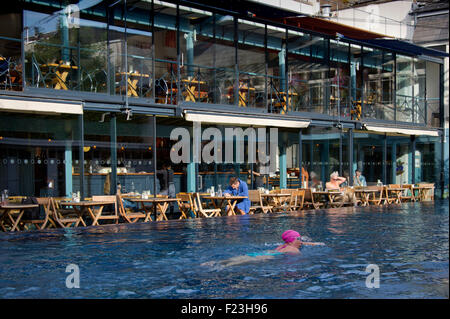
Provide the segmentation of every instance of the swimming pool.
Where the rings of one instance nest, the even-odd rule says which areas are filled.
[[[448,242],[449,226],[448,201],[437,201],[433,203],[408,203],[381,207],[353,208],[307,211],[301,213],[240,216],[121,225],[0,234],[0,298],[392,298],[448,298]],[[314,240],[326,243],[325,247],[304,247],[300,256],[277,256],[271,260],[234,266],[222,269],[199,266],[204,262],[223,259],[238,255],[272,249],[281,243],[280,234],[287,229],[294,229]],[[370,264],[378,265],[380,272],[380,288],[366,288],[366,267]],[[74,263],[79,267],[80,288],[66,288],[66,266]]]

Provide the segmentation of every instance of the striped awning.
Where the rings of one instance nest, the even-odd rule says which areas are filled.
[[[298,128],[307,128],[310,124],[310,120],[297,119],[293,118],[284,119],[269,118],[269,115],[259,116],[228,114],[204,112],[198,112],[185,110],[184,115],[186,121],[208,123],[222,125],[245,125],[252,126],[275,127]]]

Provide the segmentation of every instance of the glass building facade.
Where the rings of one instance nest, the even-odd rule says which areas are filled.
[[[126,191],[160,191],[157,169],[170,162],[174,170],[176,191],[203,191],[212,186],[225,188],[229,176],[236,175],[256,188],[254,174],[259,168],[249,160],[251,130],[265,125],[237,124],[247,135],[232,137],[232,157],[225,155],[227,127],[237,126],[226,122],[202,123],[202,133],[209,128],[217,128],[221,134],[202,138],[200,150],[215,142],[214,162],[172,163],[170,153],[177,141],[170,138],[174,128],[183,128],[192,134],[195,125],[184,117],[187,111],[207,111],[226,116],[253,116],[281,121],[300,119],[310,123],[303,128],[272,125],[265,126],[278,128],[276,171],[264,178],[264,186],[299,187],[303,168],[309,173],[309,181],[327,181],[331,172],[336,171],[352,180],[355,169],[362,170],[367,182],[402,183],[433,182],[437,186],[437,197],[448,184],[442,177],[443,157],[441,128],[443,123],[442,82],[442,59],[422,57],[302,29],[263,17],[252,17],[238,11],[194,2],[174,1],[91,1],[87,6],[85,1],[28,0],[1,13],[1,23],[9,26],[0,30],[0,189],[8,189],[11,194],[42,196],[46,194],[63,197],[79,190],[85,197],[114,193],[119,182]],[[11,107],[11,101],[49,99],[80,102],[83,114],[67,114],[64,108],[48,113]],[[366,124],[411,129],[413,134],[365,130]]]

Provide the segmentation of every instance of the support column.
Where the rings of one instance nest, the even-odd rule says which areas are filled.
[[[67,20],[68,18],[66,13],[62,12],[60,15],[61,36],[62,49],[61,50],[61,60],[64,62],[69,62],[70,60],[70,52],[68,48],[69,44],[69,33],[68,22]]]
[[[285,70],[286,72],[286,65],[285,67],[286,61],[285,62],[286,52],[286,45],[287,44],[283,43],[281,51],[278,53],[279,63],[280,84],[280,91],[283,92],[287,92],[286,87],[286,78],[285,80],[286,75]]]
[[[416,140],[414,135],[411,135],[410,138],[411,143],[410,144],[410,156],[409,154],[410,159],[411,175],[411,179],[410,181],[408,176],[408,183],[410,183],[415,184],[416,176],[416,169],[415,165],[416,159]]]
[[[71,143],[70,141],[66,141],[64,157],[65,165],[65,196],[69,198],[70,198],[72,193],[73,193],[73,189],[72,168],[72,152]]]
[[[387,169],[386,165],[387,161],[387,136],[385,133],[383,141],[382,158],[383,158],[382,163],[382,180],[383,184],[386,184],[387,182]]]
[[[396,157],[396,153],[397,143],[395,142],[393,142],[391,147],[392,147],[391,153],[392,171],[392,178],[391,183],[395,184],[396,182],[396,162],[397,158]]]
[[[192,31],[185,33],[186,43],[186,55],[187,55],[186,59],[187,73],[188,77],[192,78],[194,75],[194,66],[193,68],[194,60],[194,35],[193,31]]]
[[[349,163],[349,179],[348,184],[349,186],[353,186],[353,178],[354,172],[356,168],[356,163],[354,163],[353,151],[354,147],[353,140],[353,129],[349,129],[348,131],[348,135]]]
[[[286,145],[284,144],[280,146],[280,155],[279,159],[280,171],[280,189],[287,188],[287,171],[286,152]]]
[[[110,128],[110,137],[111,167],[111,175],[110,194],[116,194],[117,192],[117,181],[118,183],[117,176],[117,145],[116,122],[116,115],[115,113],[111,113]]]

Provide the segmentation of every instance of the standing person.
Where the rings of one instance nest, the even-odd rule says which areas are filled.
[[[361,171],[357,170],[355,170],[354,182],[354,186],[361,186],[366,187],[367,185],[365,177],[363,176]]]
[[[304,185],[308,185],[309,183],[309,175],[307,170],[302,166],[301,168],[302,180],[301,180],[302,182],[301,187],[305,186]],[[306,181],[306,184],[305,183]]]
[[[262,165],[260,161],[258,160],[255,164],[253,172],[253,183],[254,189],[257,189],[261,187],[264,187],[264,176],[266,168],[266,167]],[[249,169],[249,174],[251,174],[251,172]]]
[[[159,195],[168,195],[169,198],[175,198],[176,196],[175,186],[174,181],[174,172],[171,168],[171,164],[163,164],[163,166],[161,170],[157,170],[157,175],[160,182],[160,190]],[[174,208],[173,203],[170,203],[170,212],[172,215]]]
[[[247,198],[238,201],[235,207],[234,210],[242,215],[248,214],[250,207],[250,201],[248,198],[248,188],[247,184],[243,181],[236,177],[231,177],[229,181],[229,185],[225,191],[223,192],[225,197],[234,196],[246,196]],[[229,216],[232,212],[228,212]],[[228,206],[226,210],[228,211]]]

